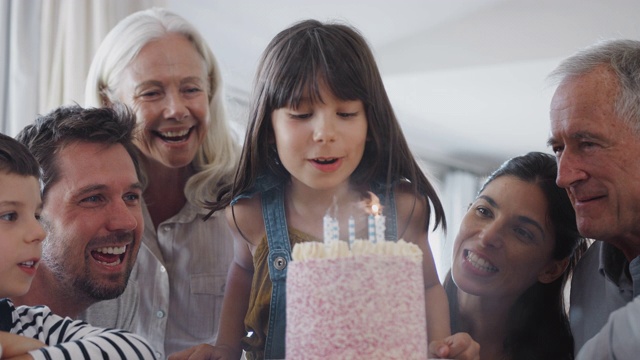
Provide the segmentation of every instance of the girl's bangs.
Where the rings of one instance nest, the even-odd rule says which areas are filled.
[[[297,46],[297,53],[291,54],[286,58],[281,59],[282,66],[273,73],[273,80],[269,82],[275,85],[268,89],[268,99],[272,109],[276,109],[284,107],[298,108],[303,101],[314,103],[322,102],[319,89],[322,85],[327,86],[334,96],[341,100],[354,100],[359,99],[365,102],[366,87],[363,83],[363,70],[348,66],[348,64],[353,63],[355,54],[342,51],[327,44],[319,44],[309,40],[308,43]]]

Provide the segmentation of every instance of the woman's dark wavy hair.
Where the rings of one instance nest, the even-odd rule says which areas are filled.
[[[267,175],[283,181],[290,180],[290,174],[278,161],[271,119],[272,111],[289,106],[296,108],[306,96],[315,102],[322,101],[319,92],[321,84],[326,84],[334,95],[341,100],[359,100],[363,102],[368,123],[367,142],[362,160],[352,175],[350,181],[355,187],[367,187],[374,181],[384,181],[388,186],[402,180],[409,180],[415,193],[426,196],[435,212],[435,228],[440,224],[446,229],[444,210],[435,190],[422,171],[411,153],[390,103],[372,53],[366,41],[358,31],[348,25],[307,20],[295,24],[276,35],[263,53],[256,76],[248,126],[240,162],[232,188],[210,205],[213,211],[221,209],[228,205],[235,196],[254,188],[259,176]]]
[[[4,173],[20,175],[25,177],[30,176],[40,179],[40,169],[37,161],[27,148],[22,144],[16,140],[4,134],[0,134],[0,172]]]
[[[587,248],[587,242],[578,232],[574,210],[565,190],[556,185],[557,164],[554,156],[539,152],[531,152],[525,155],[512,158],[504,163],[488,177],[478,194],[482,193],[487,185],[497,178],[504,176],[512,176],[524,181],[538,185],[545,195],[547,202],[547,220],[554,232],[555,245],[552,257],[557,260],[569,258],[569,264],[562,276],[548,284],[537,282],[523,293],[511,308],[508,323],[508,335],[504,342],[505,351],[514,359],[521,360],[536,359],[574,359],[574,344],[565,307],[563,292],[564,287],[578,260]],[[451,319],[452,331],[459,331],[457,307],[457,288],[449,271],[444,284],[451,306]]]

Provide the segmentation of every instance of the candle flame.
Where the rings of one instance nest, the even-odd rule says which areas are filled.
[[[366,212],[371,215],[381,215],[382,213],[382,208],[383,208],[380,203],[379,198],[373,193],[369,191],[368,194],[369,194],[369,198],[364,201],[365,209]]]

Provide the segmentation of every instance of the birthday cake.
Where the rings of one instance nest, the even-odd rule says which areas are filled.
[[[301,243],[294,246],[287,274],[287,294],[286,359],[427,359],[426,322],[421,250],[415,245],[401,240],[397,242],[385,241],[374,243],[367,241],[357,240],[351,242],[351,247],[346,241],[334,241],[327,244],[316,242]]]

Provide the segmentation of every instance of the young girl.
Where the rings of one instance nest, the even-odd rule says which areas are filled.
[[[391,106],[373,56],[364,38],[350,26],[308,20],[294,25],[278,34],[264,52],[258,71],[248,130],[239,169],[232,189],[218,202],[211,205],[214,211],[227,206],[227,218],[236,235],[235,258],[230,267],[216,349],[238,359],[242,347],[247,353],[247,358],[285,358],[285,285],[287,266],[293,244],[306,241],[321,241],[323,233],[322,217],[335,202],[342,231],[340,238],[347,239],[346,225],[350,215],[355,217],[358,238],[366,238],[366,214],[357,212],[356,205],[367,191],[373,191],[381,200],[387,220],[386,239],[403,239],[417,244],[424,252],[424,281],[427,309],[429,339],[440,339],[449,335],[448,310],[445,293],[439,281],[427,239],[430,210],[435,211],[435,228],[445,222],[443,209],[434,189],[420,169],[410,151]]]
[[[41,253],[41,248],[45,233],[39,221],[39,214],[42,207],[39,178],[40,176],[38,163],[25,146],[5,135],[0,134],[0,350],[2,358],[23,358],[29,355],[34,359],[70,358],[77,359],[153,359],[154,355],[147,342],[138,336],[119,330],[92,327],[81,321],[75,321],[52,314],[48,307],[41,306],[32,307],[24,306],[16,308],[7,297],[23,295],[28,291],[37,269]]]

